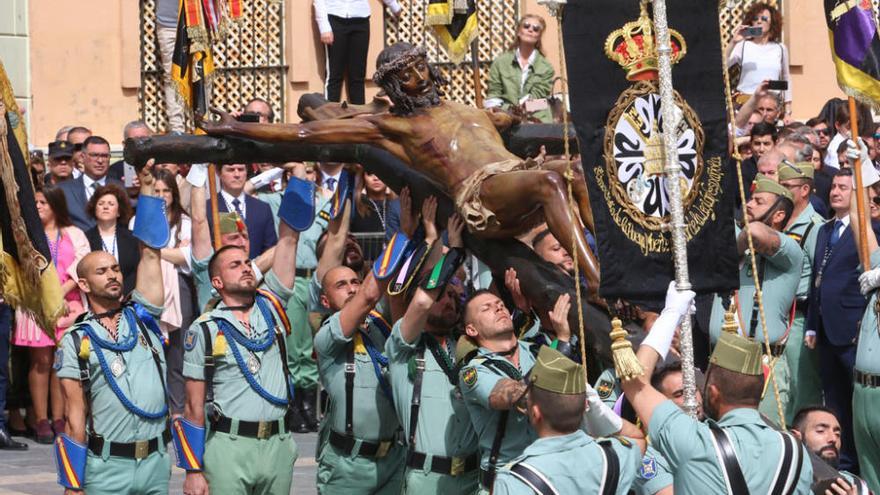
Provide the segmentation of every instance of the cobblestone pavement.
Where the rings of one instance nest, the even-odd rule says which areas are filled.
[[[57,484],[51,445],[42,445],[27,439],[30,448],[24,452],[0,451],[0,495],[36,495],[61,494],[61,489]],[[314,457],[317,434],[294,435],[299,451],[299,457],[295,464],[293,485],[291,493],[298,495],[313,495],[317,494],[315,486],[316,464]],[[177,468],[173,468],[169,492],[172,495],[181,495],[184,472]]]

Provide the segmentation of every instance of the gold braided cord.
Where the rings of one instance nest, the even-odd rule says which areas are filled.
[[[574,176],[571,165],[569,126],[568,112],[569,100],[567,74],[562,31],[562,9],[558,9],[556,16],[561,79],[563,102],[563,129],[564,151],[566,162],[565,180],[566,178],[570,213],[573,219],[578,219],[573,191],[573,184]],[[577,312],[578,316],[579,346],[585,378],[588,382],[587,366],[585,344],[586,339],[584,321],[583,307],[577,244],[577,230],[581,225],[572,225],[572,248],[570,252],[573,262]]]
[[[747,219],[744,224],[750,256],[750,260],[755,286],[755,298],[758,305],[766,356],[771,356],[770,362],[769,377],[772,381],[774,396],[776,402],[780,425],[782,429],[786,429],[785,418],[780,397],[775,371],[775,364],[778,359],[772,357],[766,321],[762,290],[757,268],[756,256],[749,224]],[[724,78],[725,93],[729,122],[733,123],[735,119],[727,64],[722,62]],[[745,209],[746,201],[741,164],[742,158],[735,146],[732,155],[736,162],[736,166],[741,203]],[[725,45],[723,38],[721,46]]]

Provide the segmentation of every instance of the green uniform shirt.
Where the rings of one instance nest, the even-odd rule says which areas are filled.
[[[529,72],[524,84],[522,80],[523,71],[517,59],[516,51],[509,51],[501,54],[493,62],[490,66],[487,98],[498,98],[503,100],[502,108],[506,109],[519,104],[524,97],[528,96],[532,99],[546,98],[551,95],[553,81],[555,74],[553,67],[546,58],[536,51],[534,60],[528,68]],[[545,123],[552,123],[552,114],[548,108],[535,112],[533,116]]]
[[[275,321],[266,321],[256,303],[249,314],[250,333],[222,302],[216,308],[197,319],[188,330],[184,342],[185,349],[183,374],[187,379],[204,380],[205,344],[201,323],[207,324],[210,331],[215,368],[213,379],[214,404],[224,416],[245,421],[270,421],[285,416],[286,408],[269,402],[255,391],[248,382],[230,347],[231,336],[223,336],[227,344],[218,346],[217,338],[219,329],[216,319],[222,319],[229,323],[244,336],[259,341],[268,334],[274,334],[276,325],[283,329],[280,316],[270,301],[264,300]],[[259,368],[253,376],[257,383],[271,395],[281,398],[287,398],[287,390],[282,366],[286,365],[286,356],[282,356],[274,336],[272,343],[265,351],[252,352],[239,344],[235,343],[247,370],[247,358],[252,355],[259,361]],[[271,271],[265,279],[265,286],[277,296],[283,306],[293,293],[292,289],[284,286]]]
[[[352,400],[353,404],[353,437],[372,442],[389,440],[400,426],[391,399],[385,395],[380,385],[373,362],[368,354],[356,348],[354,355],[355,374]],[[345,381],[345,368],[349,345],[353,345],[353,337],[346,338],[343,334],[339,318],[340,313],[336,312],[326,320],[316,335],[314,341],[314,346],[318,359],[318,368],[321,380],[331,400],[327,416],[328,425],[338,434],[346,434],[345,421],[346,400]],[[367,324],[367,336],[379,352],[385,348],[385,338],[380,329],[371,324]]]
[[[602,449],[597,442],[583,432],[579,430],[568,435],[539,438],[526,448],[522,454],[498,473],[494,486],[493,495],[534,495],[534,490],[509,472],[509,467],[518,462],[523,462],[534,468],[545,476],[560,494],[597,494],[605,479],[604,465],[605,459]],[[626,495],[638,471],[641,458],[641,451],[634,442],[627,445],[616,439],[611,439],[611,445],[618,458],[620,469],[618,485],[615,494]]]
[[[329,198],[325,198],[320,194],[316,194],[316,215],[313,223],[310,228],[300,233],[297,246],[296,261],[296,267],[302,269],[313,269],[317,268],[316,246],[318,240],[328,225],[327,214],[329,207]],[[272,212],[275,228],[277,234],[279,223],[278,211],[283,197],[283,191],[275,192],[259,192],[255,196],[269,205]]]
[[[489,469],[489,459],[502,411],[492,409],[489,404],[489,396],[500,379],[510,378],[492,364],[492,360],[503,360],[509,363],[505,358],[480,347],[477,356],[465,367],[460,372],[460,388],[466,402],[472,424],[478,436],[482,458],[481,465],[483,469]],[[526,416],[513,409],[508,412],[506,428],[498,458],[498,467],[502,466],[523,452],[537,437]],[[526,343],[518,342],[519,349],[520,373],[524,377],[535,364],[535,359]]]
[[[158,336],[149,331],[150,340],[146,341],[138,335],[138,341],[130,351],[118,353],[107,349],[98,350],[96,342],[91,342],[88,360],[88,367],[91,380],[91,395],[89,403],[93,429],[90,433],[103,436],[106,441],[127,443],[155,438],[162,434],[166,426],[166,418],[148,420],[129,411],[112,390],[98,360],[98,352],[103,353],[109,370],[117,356],[123,360],[124,368],[120,376],[114,378],[124,396],[138,408],[151,413],[161,411],[166,404],[166,397],[162,382],[165,371],[165,359]],[[73,333],[77,333],[82,341],[85,331],[75,327],[63,336],[60,346],[61,352],[55,366],[59,378],[80,380],[80,373],[78,358],[79,350],[74,345]],[[150,305],[136,289],[132,294],[132,300],[143,306],[149,314],[158,319],[164,308]],[[130,326],[124,315],[119,320],[117,335],[120,343],[133,333],[140,334],[140,329]],[[81,325],[89,325],[99,338],[112,342],[108,331],[96,320],[88,320]],[[149,344],[158,351],[163,377],[159,374]]]
[[[666,460],[653,446],[649,444],[641,460],[641,464],[638,470],[638,475],[633,483],[632,488],[637,495],[653,495],[665,488],[673,485],[674,479]]]
[[[878,327],[878,319],[875,307],[877,300],[878,291],[875,290],[871,296],[860,324],[860,331],[857,343],[857,350],[855,364],[856,369],[863,372],[873,374],[880,374],[880,327]],[[871,253],[870,260],[872,269],[880,267],[880,248]]]
[[[431,351],[424,348],[424,368],[421,390],[421,401],[414,450],[418,452],[445,457],[464,457],[478,450],[477,437],[470,420],[465,403],[456,386],[452,385]],[[394,326],[391,336],[386,343],[386,353],[389,359],[390,376],[395,407],[407,440],[410,438],[411,405],[413,390],[413,378],[415,371],[415,360],[418,356],[420,347],[424,345],[424,340],[433,337],[423,333],[412,343],[405,342],[400,333],[401,319]],[[446,351],[450,358],[450,369],[454,369],[455,351],[455,341],[448,336]]]
[[[677,495],[726,493],[726,485],[713,442],[709,425],[692,419],[669,399],[658,406],[654,411],[649,424],[649,433],[653,447],[666,458],[675,479],[674,490]],[[761,418],[756,409],[739,408],[728,412],[717,424],[725,430],[735,451],[750,493],[767,493],[782,455],[782,447],[779,433],[769,427]],[[813,470],[807,451],[803,447],[803,464],[794,493],[802,494],[809,493]]]
[[[804,254],[801,272],[796,295],[797,299],[802,300],[806,299],[808,295],[812,268],[814,264],[815,250],[817,236],[819,229],[825,220],[815,211],[812,205],[808,203],[806,207],[797,218],[794,222],[784,233],[790,237],[801,247]]]
[[[763,303],[770,343],[778,343],[785,335],[788,329],[792,306],[801,278],[803,266],[803,251],[795,241],[787,235],[777,232],[780,239],[780,246],[772,256],[766,257],[759,255],[756,261],[759,270],[763,259],[764,268],[762,278],[762,287]],[[739,309],[737,313],[741,328],[746,335],[750,336],[755,287],[750,260],[748,255],[742,259],[740,273],[740,286],[738,294]],[[720,334],[725,310],[720,297],[716,295],[713,302],[710,324],[710,336],[713,343],[717,341]],[[763,327],[758,316],[754,330],[754,339],[763,343]]]

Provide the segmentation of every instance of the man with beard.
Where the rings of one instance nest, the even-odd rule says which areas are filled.
[[[510,238],[524,233],[545,220],[556,239],[577,239],[577,259],[593,296],[598,292],[598,265],[585,240],[584,224],[593,231],[591,210],[582,171],[576,166],[572,184],[580,218],[568,208],[565,174],[569,162],[562,160],[542,164],[515,156],[505,148],[498,130],[507,128],[517,121],[505,112],[486,111],[448,101],[441,101],[437,86],[444,82],[438,70],[427,63],[425,48],[397,42],[380,53],[374,80],[393,102],[391,112],[361,115],[345,119],[321,120],[300,124],[266,124],[237,122],[230,114],[213,110],[222,117],[219,122],[201,122],[202,128],[210,135],[239,136],[260,140],[326,144],[365,143],[382,148],[436,182],[455,203],[472,233],[489,238]]]
[[[282,220],[271,270],[264,279],[264,288],[257,290],[258,282],[245,246],[232,245],[224,246],[211,256],[208,266],[211,284],[220,295],[218,304],[194,322],[184,338],[184,373],[187,396],[184,417],[174,420],[173,429],[179,465],[187,471],[183,493],[195,495],[214,493],[244,493],[289,494],[292,480],[292,467],[297,457],[297,447],[288,428],[288,418],[294,393],[287,364],[285,338],[291,330],[284,308],[293,293],[296,265],[296,251],[299,234]],[[210,434],[205,435],[208,421]],[[295,331],[307,331],[301,327]]]
[[[737,228],[737,248],[742,259],[740,273],[740,288],[725,302],[720,295],[715,295],[710,320],[710,337],[715,344],[721,334],[726,310],[733,304],[733,312],[742,334],[763,343],[765,330],[768,334],[772,357],[775,364],[773,373],[777,385],[783,414],[789,399],[789,370],[784,350],[788,332],[791,311],[800,279],[803,262],[803,252],[796,241],[782,232],[792,214],[794,206],[791,191],[760,174],[756,178],[752,197],[747,204],[745,213],[756,253],[749,253],[746,231]],[[761,411],[774,421],[779,422],[779,409],[772,384],[769,384],[761,402]],[[755,277],[759,277],[766,321],[766,330],[761,321],[759,307],[756,300]],[[752,272],[751,256],[756,256],[757,275]]]
[[[838,469],[840,460],[841,436],[841,426],[837,418],[831,410],[822,406],[809,406],[798,411],[794,418],[791,429],[809,451],[824,461],[833,468]],[[834,492],[857,495],[870,493],[867,484],[862,480],[848,472],[842,471],[841,475],[844,479],[838,478],[835,482],[837,486]]]
[[[326,439],[318,448],[317,489],[323,495],[346,494],[399,494],[402,486],[406,449],[396,438],[400,426],[395,412],[391,389],[387,379],[388,359],[382,353],[392,328],[374,308],[382,297],[389,280],[378,281],[371,271],[363,281],[350,267],[336,265],[323,276],[321,302],[332,313],[315,336],[314,344],[320,377],[329,397],[329,405],[322,427],[321,439]]]
[[[67,435],[59,434],[55,444],[60,484],[65,487],[65,494],[81,493],[108,494],[112,493],[155,494],[167,493],[170,474],[170,459],[165,447],[169,439],[166,423],[168,414],[164,381],[166,373],[162,334],[156,322],[163,310],[164,292],[159,251],[149,246],[145,240],[142,244],[136,285],[130,302],[121,302],[123,290],[120,268],[115,258],[105,251],[91,252],[77,264],[78,286],[87,297],[89,310],[63,337],[56,356],[55,369],[60,380],[64,398]],[[143,218],[153,218],[151,228],[161,228],[165,220],[164,201],[152,196],[152,178],[149,165],[140,173]],[[149,239],[139,223],[133,234],[140,239]]]
[[[812,467],[807,452],[791,434],[772,430],[757,411],[764,385],[762,365],[762,345],[735,333],[724,332],[719,338],[710,360],[703,392],[703,409],[709,419],[703,423],[692,418],[650,384],[646,375],[622,383],[626,395],[642,422],[648,426],[648,434],[652,444],[665,458],[674,477],[675,494],[809,493],[812,476]],[[655,325],[637,351],[638,359],[646,371],[652,371],[660,359],[664,359],[671,346],[677,325]],[[679,293],[671,283],[667,295],[667,306],[679,306],[686,293],[691,300],[693,292]],[[684,317],[679,310],[676,315]]]
[[[633,481],[641,455],[640,442],[620,437],[596,441],[581,430],[579,420],[585,412],[586,390],[584,368],[549,347],[541,347],[535,365],[529,374],[525,402],[529,421],[539,437],[519,456],[499,471],[493,492],[497,495],[511,495],[596,493],[626,495]]]
[[[454,366],[456,347],[453,331],[458,321],[458,290],[442,278],[455,270],[446,264],[451,255],[447,255],[433,272],[438,274],[437,284],[431,284],[430,279],[416,289],[404,316],[395,324],[386,346],[395,408],[409,446],[403,494],[442,493],[471,494],[477,492],[479,481],[479,459],[477,437],[472,425],[462,396],[457,387],[458,379]],[[449,221],[448,236],[450,250],[463,250],[462,232],[463,224],[459,216],[452,216]],[[434,224],[423,219],[427,232],[426,237],[437,237]],[[438,242],[431,249],[439,249]]]

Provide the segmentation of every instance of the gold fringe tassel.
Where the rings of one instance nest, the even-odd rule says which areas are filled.
[[[619,379],[623,381],[627,381],[635,379],[644,375],[644,369],[635,354],[631,343],[627,339],[628,333],[623,327],[620,319],[616,317],[612,319],[612,330],[610,333],[612,340],[611,349],[616,373]]]

